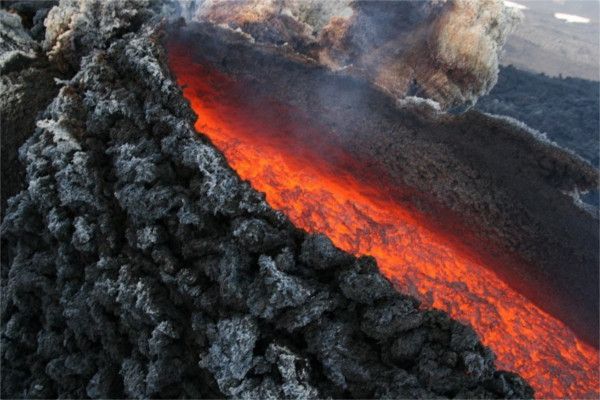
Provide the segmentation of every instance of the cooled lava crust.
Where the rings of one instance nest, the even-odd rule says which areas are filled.
[[[372,257],[356,258],[335,248],[327,238],[298,230],[280,213],[273,211],[259,194],[237,176],[214,146],[194,130],[195,116],[167,68],[165,52],[159,38],[159,3],[146,10],[144,2],[80,2],[53,17],[78,23],[47,26],[66,30],[64,46],[53,55],[74,72],[36,122],[37,128],[19,152],[26,169],[26,189],[10,199],[2,224],[2,378],[1,393],[4,398],[125,398],[168,397],[303,398],[344,397],[430,398],[442,396],[464,398],[529,398],[534,393],[517,374],[495,370],[492,351],[483,346],[472,329],[435,310],[421,311],[415,299],[399,293],[378,271]]]

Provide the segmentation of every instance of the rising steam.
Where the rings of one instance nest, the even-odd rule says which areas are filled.
[[[496,82],[498,71],[498,57],[506,38],[520,18],[519,11],[504,6],[502,0],[451,0],[413,1],[289,0],[205,0],[198,3],[181,2],[182,13],[188,20],[207,21],[243,31],[258,42],[276,45],[305,55],[332,69],[366,78],[398,98],[413,95],[433,99],[446,109],[458,106],[474,104],[478,97],[489,92]]]

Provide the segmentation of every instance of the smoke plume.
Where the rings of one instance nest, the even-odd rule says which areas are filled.
[[[433,99],[446,109],[475,103],[478,97],[489,92],[496,82],[498,71],[498,57],[507,37],[520,18],[519,12],[504,6],[502,0],[435,0],[427,2],[400,1],[392,2],[387,1],[313,0],[308,1],[292,0],[207,0],[196,4],[182,3],[182,15],[191,20],[206,21],[243,31],[259,42],[282,47],[307,56],[332,69],[365,78],[399,99],[411,95]]]

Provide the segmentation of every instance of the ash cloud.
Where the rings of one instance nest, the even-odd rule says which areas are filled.
[[[501,0],[397,1],[359,1],[241,0],[233,1],[207,0],[193,5],[182,3],[182,15],[191,20],[206,21],[240,30],[252,36],[256,41],[284,47],[307,56],[336,71],[363,77],[398,98],[415,95],[436,100],[445,109],[463,109],[475,103],[477,98],[489,92],[496,82],[498,73],[498,57],[508,35],[522,17],[518,10],[506,7]]]

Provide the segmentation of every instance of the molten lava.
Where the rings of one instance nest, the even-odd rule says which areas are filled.
[[[473,326],[483,340],[496,353],[498,367],[518,372],[529,381],[539,398],[599,398],[598,354],[596,349],[579,340],[562,322],[542,310],[504,282],[478,257],[456,245],[451,239],[430,227],[423,218],[397,201],[399,190],[388,183],[383,175],[369,172],[369,166],[358,165],[356,160],[327,139],[327,130],[297,111],[266,98],[256,98],[243,84],[205,66],[195,63],[184,49],[171,45],[170,65],[198,117],[196,129],[206,135],[225,155],[231,166],[256,189],[265,193],[269,205],[285,213],[295,225],[311,232],[321,232],[330,237],[336,246],[357,255],[368,254],[375,257],[383,274],[395,282],[401,291],[413,294],[426,304],[446,311],[454,317]]]

